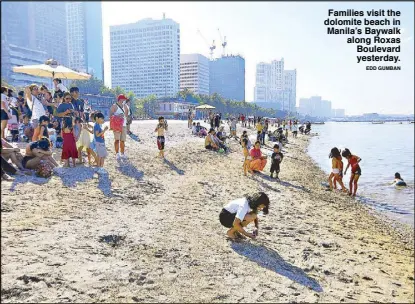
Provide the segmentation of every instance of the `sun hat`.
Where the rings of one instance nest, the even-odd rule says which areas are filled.
[[[128,100],[128,99],[124,94],[120,94],[117,99],[117,101],[119,101]]]

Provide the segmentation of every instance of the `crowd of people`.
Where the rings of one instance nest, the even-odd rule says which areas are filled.
[[[279,181],[280,165],[284,157],[282,150],[283,146],[288,142],[289,130],[293,138],[297,137],[299,129],[297,120],[285,120],[273,119],[262,117],[252,117],[252,127],[256,132],[256,140],[253,145],[248,136],[247,130],[244,130],[239,138],[237,132],[238,123],[241,127],[248,126],[245,128],[249,129],[250,123],[246,123],[247,120],[243,114],[233,117],[231,116],[227,118],[227,123],[229,127],[229,135],[224,130],[226,123],[220,119],[222,115],[218,113],[209,112],[208,119],[204,121],[209,123],[211,128],[208,130],[199,123],[193,122],[189,120],[189,127],[191,127],[193,135],[205,138],[204,149],[215,151],[222,153],[229,151],[227,140],[235,138],[239,142],[242,148],[244,158],[243,163],[243,172],[246,177],[248,173],[252,174],[263,171],[267,164],[269,156],[261,151],[261,147],[266,145],[266,139],[273,143],[272,154],[270,154],[270,177]],[[303,129],[311,130],[311,123],[307,122],[302,125]],[[274,132],[271,132],[271,127],[277,128]],[[302,132],[303,135],[308,133]]]
[[[12,88],[1,87],[1,116],[2,164],[1,169],[2,179],[13,179],[7,174],[24,174],[31,170],[36,170],[39,176],[47,177],[51,175],[53,168],[60,166],[52,156],[52,149],[61,149],[61,161],[64,167],[72,167],[85,162],[83,155],[85,151],[90,166],[99,166],[99,172],[104,173],[104,160],[107,155],[104,136],[109,127],[101,129],[106,117],[99,111],[93,111],[86,101],[80,98],[80,93],[77,87],[66,88],[60,79],[53,79],[54,87],[51,91],[44,85],[39,86],[35,84],[30,85],[16,95]],[[114,133],[116,158],[120,160],[126,159],[125,150],[126,135],[131,134],[130,127],[132,120],[132,114],[128,98],[121,93],[110,110],[110,126]],[[18,146],[18,142],[26,144],[24,156]],[[17,169],[10,165],[9,160],[15,165]],[[116,124],[121,122],[121,128]]]

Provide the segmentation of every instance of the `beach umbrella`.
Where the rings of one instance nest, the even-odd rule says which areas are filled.
[[[215,109],[215,107],[210,105],[205,104],[203,105],[198,106],[194,109],[202,110],[211,109]]]
[[[77,80],[87,80],[92,76],[85,73],[75,71],[64,66],[58,64],[57,60],[49,59],[43,64],[35,65],[17,66],[13,67],[13,72],[26,74],[34,76],[42,77],[55,78]]]

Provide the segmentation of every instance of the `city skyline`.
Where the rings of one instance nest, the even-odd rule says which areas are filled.
[[[364,65],[355,63],[355,46],[346,44],[347,36],[337,35],[327,35],[327,30],[323,23],[327,16],[328,9],[346,10],[344,3],[285,3],[281,2],[267,3],[215,3],[201,2],[179,3],[169,2],[145,3],[103,2],[103,15],[105,83],[110,85],[109,62],[109,26],[135,22],[146,18],[161,19],[163,14],[180,24],[181,34],[181,54],[199,53],[209,58],[209,48],[197,33],[198,29],[208,41],[216,40],[215,58],[223,52],[218,31],[219,27],[222,35],[227,37],[228,44],[226,53],[235,55],[240,54],[246,59],[246,101],[254,100],[255,72],[256,64],[263,61],[267,62],[284,57],[287,63],[287,69],[297,69],[297,106],[300,98],[308,98],[315,95],[323,96],[332,101],[334,108],[345,108],[349,115],[373,112],[396,114],[414,112],[413,96],[414,92],[413,79],[414,62],[413,39],[413,15],[407,12],[413,11],[413,3],[353,3],[353,8],[358,10],[377,9],[393,9],[401,11],[402,42],[401,61],[402,71],[365,71]],[[309,14],[312,8],[314,14]]]

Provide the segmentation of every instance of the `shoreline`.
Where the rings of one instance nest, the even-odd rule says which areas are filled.
[[[414,250],[402,235],[369,213],[368,207],[339,193],[325,191],[319,182],[328,178],[306,152],[309,140],[301,135],[287,145],[284,160],[281,165],[280,183],[269,179],[269,163],[262,173],[251,178],[243,177],[241,148],[235,140],[230,140],[231,153],[223,155],[203,149],[204,139],[191,136],[186,122],[170,122],[166,142],[166,162],[154,157],[158,154],[152,123],[134,123],[131,130],[140,136],[140,144],[128,138],[126,145],[130,163],[122,167],[115,162],[112,132],[105,137],[109,155],[104,166],[109,172],[108,176],[99,176],[86,167],[64,170],[47,181],[37,178],[21,177],[14,183],[2,182],[2,302],[99,302],[370,302],[411,302],[414,296],[413,275]],[[265,191],[271,199],[270,215],[260,217],[258,240],[233,243],[225,238],[226,229],[219,224],[218,215],[224,203],[253,191]]]
[[[391,217],[379,210],[356,199],[351,199],[362,206],[367,209],[366,211],[369,215],[374,217],[388,227],[394,229],[404,243],[409,242],[410,246],[414,247],[414,242],[415,232],[414,227],[409,224],[402,222],[397,219]],[[317,135],[312,134],[308,140],[308,142],[304,152],[313,164],[327,180],[328,175],[311,156],[308,152],[308,146],[310,145],[310,141],[312,137]],[[372,199],[369,195],[364,197],[367,198]]]

